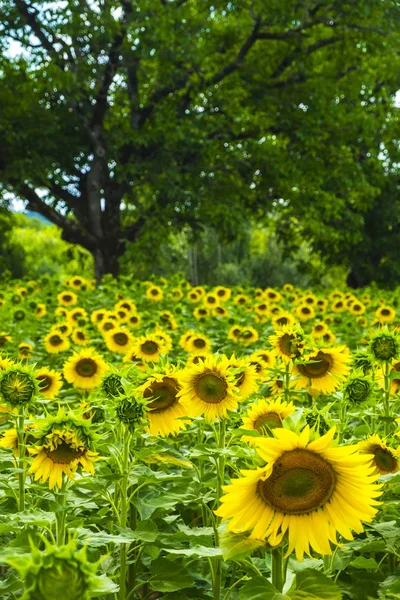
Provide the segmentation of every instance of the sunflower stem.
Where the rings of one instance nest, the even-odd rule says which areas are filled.
[[[62,478],[62,485],[59,492],[56,496],[56,500],[58,505],[58,509],[56,513],[56,522],[57,532],[56,530],[57,545],[61,546],[65,544],[66,530],[66,512],[65,508],[66,504],[66,479],[63,473]]]
[[[25,454],[26,450],[25,445],[25,440],[24,419],[25,421],[24,408],[21,406],[18,418],[17,436],[18,440],[18,466],[21,472],[18,474],[19,482],[19,510],[20,512],[25,510],[25,476],[26,478],[25,469]]]
[[[290,380],[291,374],[290,363],[287,363],[285,369],[285,374],[283,383],[284,389],[284,398],[285,402],[289,403],[290,401]]]
[[[276,548],[272,549],[272,563],[271,567],[272,583],[278,592],[282,592],[285,581],[284,582],[283,561],[283,550],[281,546]]]
[[[340,407],[339,412],[339,434],[338,438],[339,440],[339,444],[343,442],[344,438],[344,434],[347,424],[347,417],[346,419],[347,413],[346,409],[347,407],[347,402],[346,402],[343,397]]]
[[[220,600],[222,575],[222,559],[220,556],[216,556],[214,560],[214,571],[212,583],[213,583],[213,600]],[[216,499],[218,504],[222,493],[222,486],[224,482],[225,464],[225,456],[223,452],[221,452],[217,461],[217,490]],[[219,425],[219,434],[217,437],[218,449],[223,451],[225,449],[226,427],[226,419],[222,418]],[[219,545],[218,527],[220,520],[218,517],[215,521],[214,529],[215,535],[215,544],[217,548]]]
[[[384,386],[383,409],[385,419],[384,424],[384,434],[386,438],[390,433],[391,425],[389,420],[390,416],[390,391],[391,383],[389,373],[390,375],[390,364],[386,361],[384,365],[383,374],[384,372]]]
[[[131,434],[128,428],[124,426],[123,435],[123,446],[121,482],[120,489],[121,489],[120,502],[120,526],[125,528],[127,524],[128,508],[128,500],[127,493],[128,489],[129,467],[129,461]],[[119,596],[120,600],[125,600],[126,596],[127,554],[127,545],[122,543],[120,550],[120,587]]]

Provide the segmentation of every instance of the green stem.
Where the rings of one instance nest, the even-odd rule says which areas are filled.
[[[121,489],[120,502],[120,526],[125,528],[127,524],[128,508],[128,499],[127,495],[128,489],[129,465],[129,455],[131,436],[130,431],[124,426],[123,441],[123,445],[122,466],[123,470],[121,474],[122,476],[120,488]],[[119,600],[126,600],[126,588],[127,546],[126,544],[122,544],[120,550],[120,583]]]
[[[272,583],[279,592],[283,591],[284,582],[283,565],[283,551],[282,547],[277,547],[272,550]]]
[[[65,511],[66,503],[66,479],[63,473],[62,487],[56,497],[58,508],[56,515],[56,533],[57,545],[61,546],[65,544],[66,530],[66,509]]]
[[[214,561],[213,590],[213,600],[220,600],[222,576],[222,557],[216,556]],[[225,464],[225,456],[222,451],[217,460],[217,494],[216,499],[218,504],[222,493],[222,486],[224,482]],[[218,450],[225,450],[226,424],[226,419],[222,418],[220,422],[218,441]],[[215,544],[217,548],[219,544],[218,526],[221,518],[216,518],[214,527],[215,537]]]
[[[137,570],[136,569],[139,557],[143,548],[140,548],[137,555],[131,562],[128,567],[128,585],[129,591],[135,587]],[[131,530],[135,530],[137,526],[137,511],[135,506],[132,503],[130,506],[130,526]],[[136,549],[133,553],[136,554]]]
[[[383,402],[384,416],[388,419],[390,416],[390,391],[391,383],[389,375],[390,373],[390,366],[388,362],[385,362],[384,369],[383,368],[384,376],[384,395]],[[385,420],[384,425],[384,434],[386,438],[390,433],[391,425],[389,420]]]
[[[347,413],[346,409],[347,407],[347,403],[343,397],[340,407],[339,412],[339,420],[340,424],[339,429],[339,443],[342,443],[344,439],[344,433],[346,428],[347,422],[347,416],[346,418]]]
[[[291,372],[290,363],[287,363],[285,369],[285,374],[283,383],[284,391],[284,398],[285,402],[289,403],[290,401],[290,382]]]
[[[25,454],[26,450],[25,445],[24,414],[24,408],[21,408],[18,418],[17,432],[18,444],[18,466],[21,471],[18,475],[19,481],[19,511],[24,511],[25,507],[25,476],[26,478],[25,469]]]

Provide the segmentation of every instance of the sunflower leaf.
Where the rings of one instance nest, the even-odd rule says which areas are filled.
[[[167,592],[174,592],[191,586],[194,580],[185,568],[170,560],[164,558],[160,558],[153,561],[150,568],[151,577],[149,583],[150,588],[154,591]]]
[[[337,585],[324,574],[314,569],[306,569],[297,573],[292,586],[287,594],[290,600],[342,600],[342,595]]]
[[[282,594],[265,578],[261,576],[256,576],[246,583],[241,589],[239,595],[239,600],[289,600],[289,596]]]

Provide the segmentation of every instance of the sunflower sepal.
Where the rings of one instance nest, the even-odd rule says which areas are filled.
[[[4,371],[0,371],[0,398],[8,405],[13,407],[26,406],[33,403],[39,394],[39,387],[38,382],[35,377],[34,365],[30,366],[20,363],[12,363],[6,367]]]

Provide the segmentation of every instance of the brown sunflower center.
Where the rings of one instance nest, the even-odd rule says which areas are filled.
[[[105,323],[104,324],[103,329],[106,331],[110,330],[114,328],[115,328],[115,324],[112,322],[107,322]]]
[[[387,309],[381,309],[381,315],[384,316],[388,316],[390,315],[390,311]]]
[[[275,510],[288,514],[305,514],[317,509],[329,501],[334,491],[336,483],[335,471],[330,464],[317,454],[305,449],[295,449],[283,453],[281,457],[275,462],[272,473],[268,479],[257,484],[257,492],[264,502]]]
[[[150,293],[152,294],[150,295],[157,296],[159,292],[157,291],[159,290],[153,289],[152,289]]]
[[[85,336],[84,332],[80,331],[77,332],[77,337],[79,340],[83,341],[85,340]]]
[[[143,394],[145,398],[152,398],[152,401],[149,402],[147,406],[153,414],[162,412],[166,410],[176,403],[177,399],[176,395],[179,388],[176,380],[165,376],[161,382],[154,382],[145,390]]]
[[[267,431],[278,427],[282,427],[282,422],[281,417],[276,413],[272,412],[270,413],[265,413],[261,415],[255,420],[254,424],[254,428],[261,434]]]
[[[78,361],[75,367],[75,369],[79,376],[88,378],[93,377],[96,373],[98,369],[98,365],[93,359],[89,358],[83,358]]]
[[[64,301],[69,302],[72,300],[72,296],[68,294],[66,295],[64,295],[63,298]]]
[[[48,375],[39,375],[35,378],[39,381],[39,385],[40,391],[47,391],[51,386],[53,381],[51,377]]]
[[[193,345],[197,348],[204,348],[206,345],[206,343],[204,339],[200,338],[196,338],[193,342]]]
[[[389,450],[381,447],[382,446],[376,446],[373,450],[375,461],[376,466],[381,473],[389,473],[397,471],[397,460]]]
[[[150,354],[148,355],[156,354],[158,350],[158,345],[156,342],[152,341],[147,341],[142,344],[141,349],[145,354]]]
[[[224,378],[214,372],[205,372],[207,373],[201,374],[197,377],[194,385],[197,396],[204,402],[212,404],[219,404],[226,396],[228,387]]]
[[[324,326],[321,324],[319,324],[315,326],[314,330],[317,332],[323,331],[324,330]]]
[[[47,457],[51,459],[53,463],[58,464],[69,464],[75,460],[80,458],[84,454],[84,450],[77,450],[73,448],[68,444],[66,442],[62,441],[55,450],[50,451],[46,450]]]
[[[324,377],[330,370],[333,364],[333,359],[331,355],[319,351],[317,355],[311,358],[312,362],[305,364],[301,364],[297,365],[300,374],[310,379],[316,379]]]
[[[54,335],[50,337],[49,340],[50,345],[54,346],[58,346],[62,344],[63,341],[61,337],[57,335]]]
[[[122,332],[119,332],[113,335],[113,340],[117,345],[121,346],[125,346],[128,344],[129,340],[129,339],[126,333]]]
[[[285,333],[279,339],[278,343],[280,351],[287,356],[292,357],[297,354],[298,350],[298,340],[297,336],[293,334],[289,334]]]
[[[277,324],[280,326],[284,326],[288,324],[288,318],[284,316],[277,319]]]

